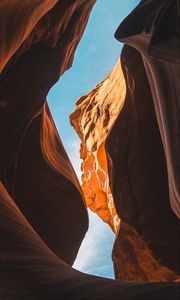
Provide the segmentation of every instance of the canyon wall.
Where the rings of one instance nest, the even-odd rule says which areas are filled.
[[[179,81],[179,67],[180,63],[179,50],[179,28],[178,24],[179,8],[178,1],[171,0],[159,1],[142,1],[137,7],[122,23],[117,30],[115,35],[118,40],[136,49],[141,54],[151,91],[157,120],[165,155],[167,170],[169,194],[171,206],[175,214],[180,218],[180,145],[179,141],[180,119]]]
[[[73,300],[78,299],[82,300],[86,299],[90,300],[97,299],[101,300],[118,299],[131,299],[135,300],[142,299],[149,299],[150,296],[152,300],[159,299],[178,299],[178,285],[174,283],[159,284],[147,283],[121,282],[116,280],[112,280],[84,274],[72,268],[54,254],[42,240],[22,214],[2,184],[0,182],[0,239],[1,243],[0,252],[0,299],[5,300],[30,300],[56,300],[63,299],[67,300],[71,299]]]
[[[117,30],[115,35],[117,39],[126,44],[121,59],[128,88],[124,108],[107,140],[107,148],[111,156],[115,170],[113,195],[116,203],[117,210],[123,221],[134,227],[147,243],[155,258],[163,265],[173,270],[179,275],[180,271],[180,193],[180,144],[179,140],[180,120],[180,104],[178,75],[180,70],[179,63],[178,12],[177,1],[144,1],[124,20]],[[113,148],[113,144],[118,145],[119,153],[118,157]],[[124,203],[122,198],[127,199]],[[127,125],[124,131],[124,124]]]
[[[157,122],[150,89],[142,59],[138,52],[133,48],[126,46],[122,53],[122,64],[128,87],[124,106],[107,140],[107,148],[111,157],[110,172],[113,164],[114,179],[112,190],[117,211],[122,221],[132,226],[145,240],[154,254],[155,258],[165,265],[179,274],[179,254],[180,248],[179,233],[180,231],[178,218],[171,209],[168,185],[168,180],[165,157]]]
[[[29,1],[23,6],[21,1],[13,1],[14,6],[8,1],[3,1],[0,6],[0,10],[6,30],[0,33],[0,40],[6,55],[2,56],[2,70],[0,77],[0,179],[15,202],[36,231],[52,250],[66,262],[72,265],[88,227],[88,216],[80,186],[75,173],[59,137],[47,105],[46,97],[50,89],[64,72],[71,66],[75,50],[85,28],[91,9],[96,1],[65,1]],[[12,26],[16,26],[16,30],[13,35]],[[23,24],[22,28],[19,32],[17,28]],[[11,24],[12,28],[6,25]]]
[[[125,299],[179,299],[179,286],[175,283],[148,283],[124,282],[87,275],[73,269],[72,266],[88,227],[87,205],[97,212],[111,227],[117,236],[113,252],[116,277],[120,279],[142,281],[177,281],[176,254],[177,218],[170,208],[168,181],[165,156],[151,99],[151,91],[144,69],[140,55],[129,46],[124,49],[121,62],[90,96],[81,99],[78,104],[82,108],[73,116],[82,118],[84,131],[80,137],[87,133],[81,152],[82,159],[87,160],[83,170],[88,170],[84,177],[84,185],[82,190],[59,136],[47,104],[46,98],[50,89],[67,69],[71,67],[76,48],[82,36],[95,0],[56,0],[13,1],[3,0],[0,5],[0,129],[0,299],[4,300],[97,299],[116,299],[121,297]],[[141,79],[148,92],[147,105],[139,94]],[[146,136],[146,129],[153,144],[152,154]],[[162,176],[160,192],[156,189]],[[91,186],[93,197],[85,188]],[[150,179],[152,191],[146,186]],[[149,174],[158,163],[155,173]],[[141,153],[146,152],[141,163]],[[141,171],[144,179],[139,181]],[[98,126],[94,126],[90,126],[92,121]],[[89,121],[86,127],[86,115]],[[148,193],[152,196],[148,202]],[[134,64],[138,63],[137,71]],[[149,122],[143,122],[145,117]],[[149,155],[153,166],[148,159]]]

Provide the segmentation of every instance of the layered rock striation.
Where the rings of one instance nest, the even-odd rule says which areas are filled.
[[[155,258],[163,264],[173,270],[178,274],[180,273],[180,224],[179,220],[180,212],[180,196],[179,192],[180,184],[180,166],[179,155],[180,151],[179,134],[180,123],[179,112],[179,85],[178,81],[179,65],[177,9],[177,1],[143,1],[122,23],[115,34],[116,38],[126,44],[121,57],[124,73],[128,88],[124,107],[107,141],[107,147],[112,159],[115,170],[114,183],[114,197],[119,214],[125,222],[136,228],[137,232],[143,237],[152,251]],[[119,150],[119,156],[115,152],[112,145],[117,145]],[[130,139],[126,138],[129,131]],[[124,131],[124,124],[127,125]]]
[[[170,201],[172,209],[179,219],[180,217],[180,145],[179,141],[180,119],[179,81],[179,68],[180,64],[179,51],[179,38],[178,15],[178,2],[173,0],[159,1],[142,1],[137,7],[122,23],[116,31],[116,38],[122,42],[136,49],[141,54],[151,91],[157,120],[163,146],[166,161],[168,178],[169,192]],[[143,19],[139,18],[143,15]]]
[[[178,299],[178,285],[174,283],[169,283],[163,284],[159,282],[156,286],[152,283],[136,283],[128,282],[124,283],[117,281],[84,274],[75,270],[65,263],[52,252],[37,234],[32,227],[27,221],[5,189],[0,183],[0,239],[1,243],[0,252],[0,298],[3,300],[10,300],[29,299],[36,300],[83,299],[91,300],[96,299],[103,300],[116,299],[120,298],[137,300],[138,299],[149,299],[150,296],[152,300],[158,299]]]
[[[170,268],[179,273],[179,220],[173,212],[170,205],[167,171],[166,170],[166,162],[153,104],[151,92],[141,57],[137,51],[127,46],[122,53],[122,62],[128,84],[128,89],[125,104],[107,140],[107,147],[111,158],[110,171],[113,163],[114,176],[113,187],[113,194],[118,214],[123,222],[127,223],[135,228],[140,235],[142,235],[157,259]],[[134,60],[129,59],[134,56]],[[170,256],[170,248],[172,252]]]
[[[79,247],[88,227],[88,217],[79,183],[59,136],[48,108],[46,97],[50,89],[64,72],[71,66],[75,50],[84,30],[91,10],[96,1],[60,1],[28,1],[24,6],[21,1],[3,1],[0,6],[1,19],[5,28],[0,35],[2,54],[1,58],[2,66],[0,77],[0,179],[10,195],[36,231],[52,250],[66,262],[72,265],[78,251]],[[15,25],[16,31],[12,32]]]

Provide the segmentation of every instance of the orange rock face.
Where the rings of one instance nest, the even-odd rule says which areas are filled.
[[[82,186],[87,206],[94,212],[98,214],[103,221],[110,225],[113,231],[117,233],[120,221],[115,208],[109,183],[109,179],[105,146],[105,141],[123,105],[126,92],[126,87],[124,77],[121,69],[120,62],[118,62],[110,74],[91,92],[87,95],[80,98],[76,104],[76,110],[70,117],[71,124],[75,129],[81,140],[80,156],[83,161],[81,166],[82,172]]]

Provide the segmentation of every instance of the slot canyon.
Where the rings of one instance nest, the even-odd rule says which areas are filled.
[[[47,98],[49,92],[64,73],[71,68],[75,54],[96,3],[102,0],[0,0],[0,208],[0,300],[47,300],[72,299],[107,300],[111,299],[178,300],[180,296],[180,118],[180,72],[179,17],[180,6],[178,0],[141,0],[131,13],[122,21],[114,33],[117,44],[124,43],[118,60],[109,74],[88,93],[76,99],[75,108],[69,116],[69,123],[77,134],[80,142],[79,154],[81,161],[81,182],[79,180],[66,151],[56,126]],[[99,219],[107,224],[115,237],[112,254],[115,279],[110,279],[81,272],[72,267],[76,258],[89,226],[87,208],[97,215]]]

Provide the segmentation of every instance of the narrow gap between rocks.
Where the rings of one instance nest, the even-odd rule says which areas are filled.
[[[71,69],[67,71],[57,84],[52,88],[48,96],[48,102],[54,119],[62,141],[72,163],[78,177],[81,181],[81,173],[80,169],[81,161],[79,157],[80,141],[77,135],[69,122],[69,116],[74,110],[76,101],[82,96],[90,92],[97,84],[103,80],[115,65],[120,55],[121,47],[114,37],[114,33],[119,24],[130,12],[138,2],[137,0],[133,1],[121,0],[122,1],[112,0],[97,1],[97,2],[92,12],[84,34],[76,52],[73,65]],[[97,216],[88,209],[89,215],[89,229],[83,241],[74,265],[75,268],[86,273],[110,278],[114,278],[113,268],[112,264],[111,255],[114,239],[114,234],[109,227]]]

